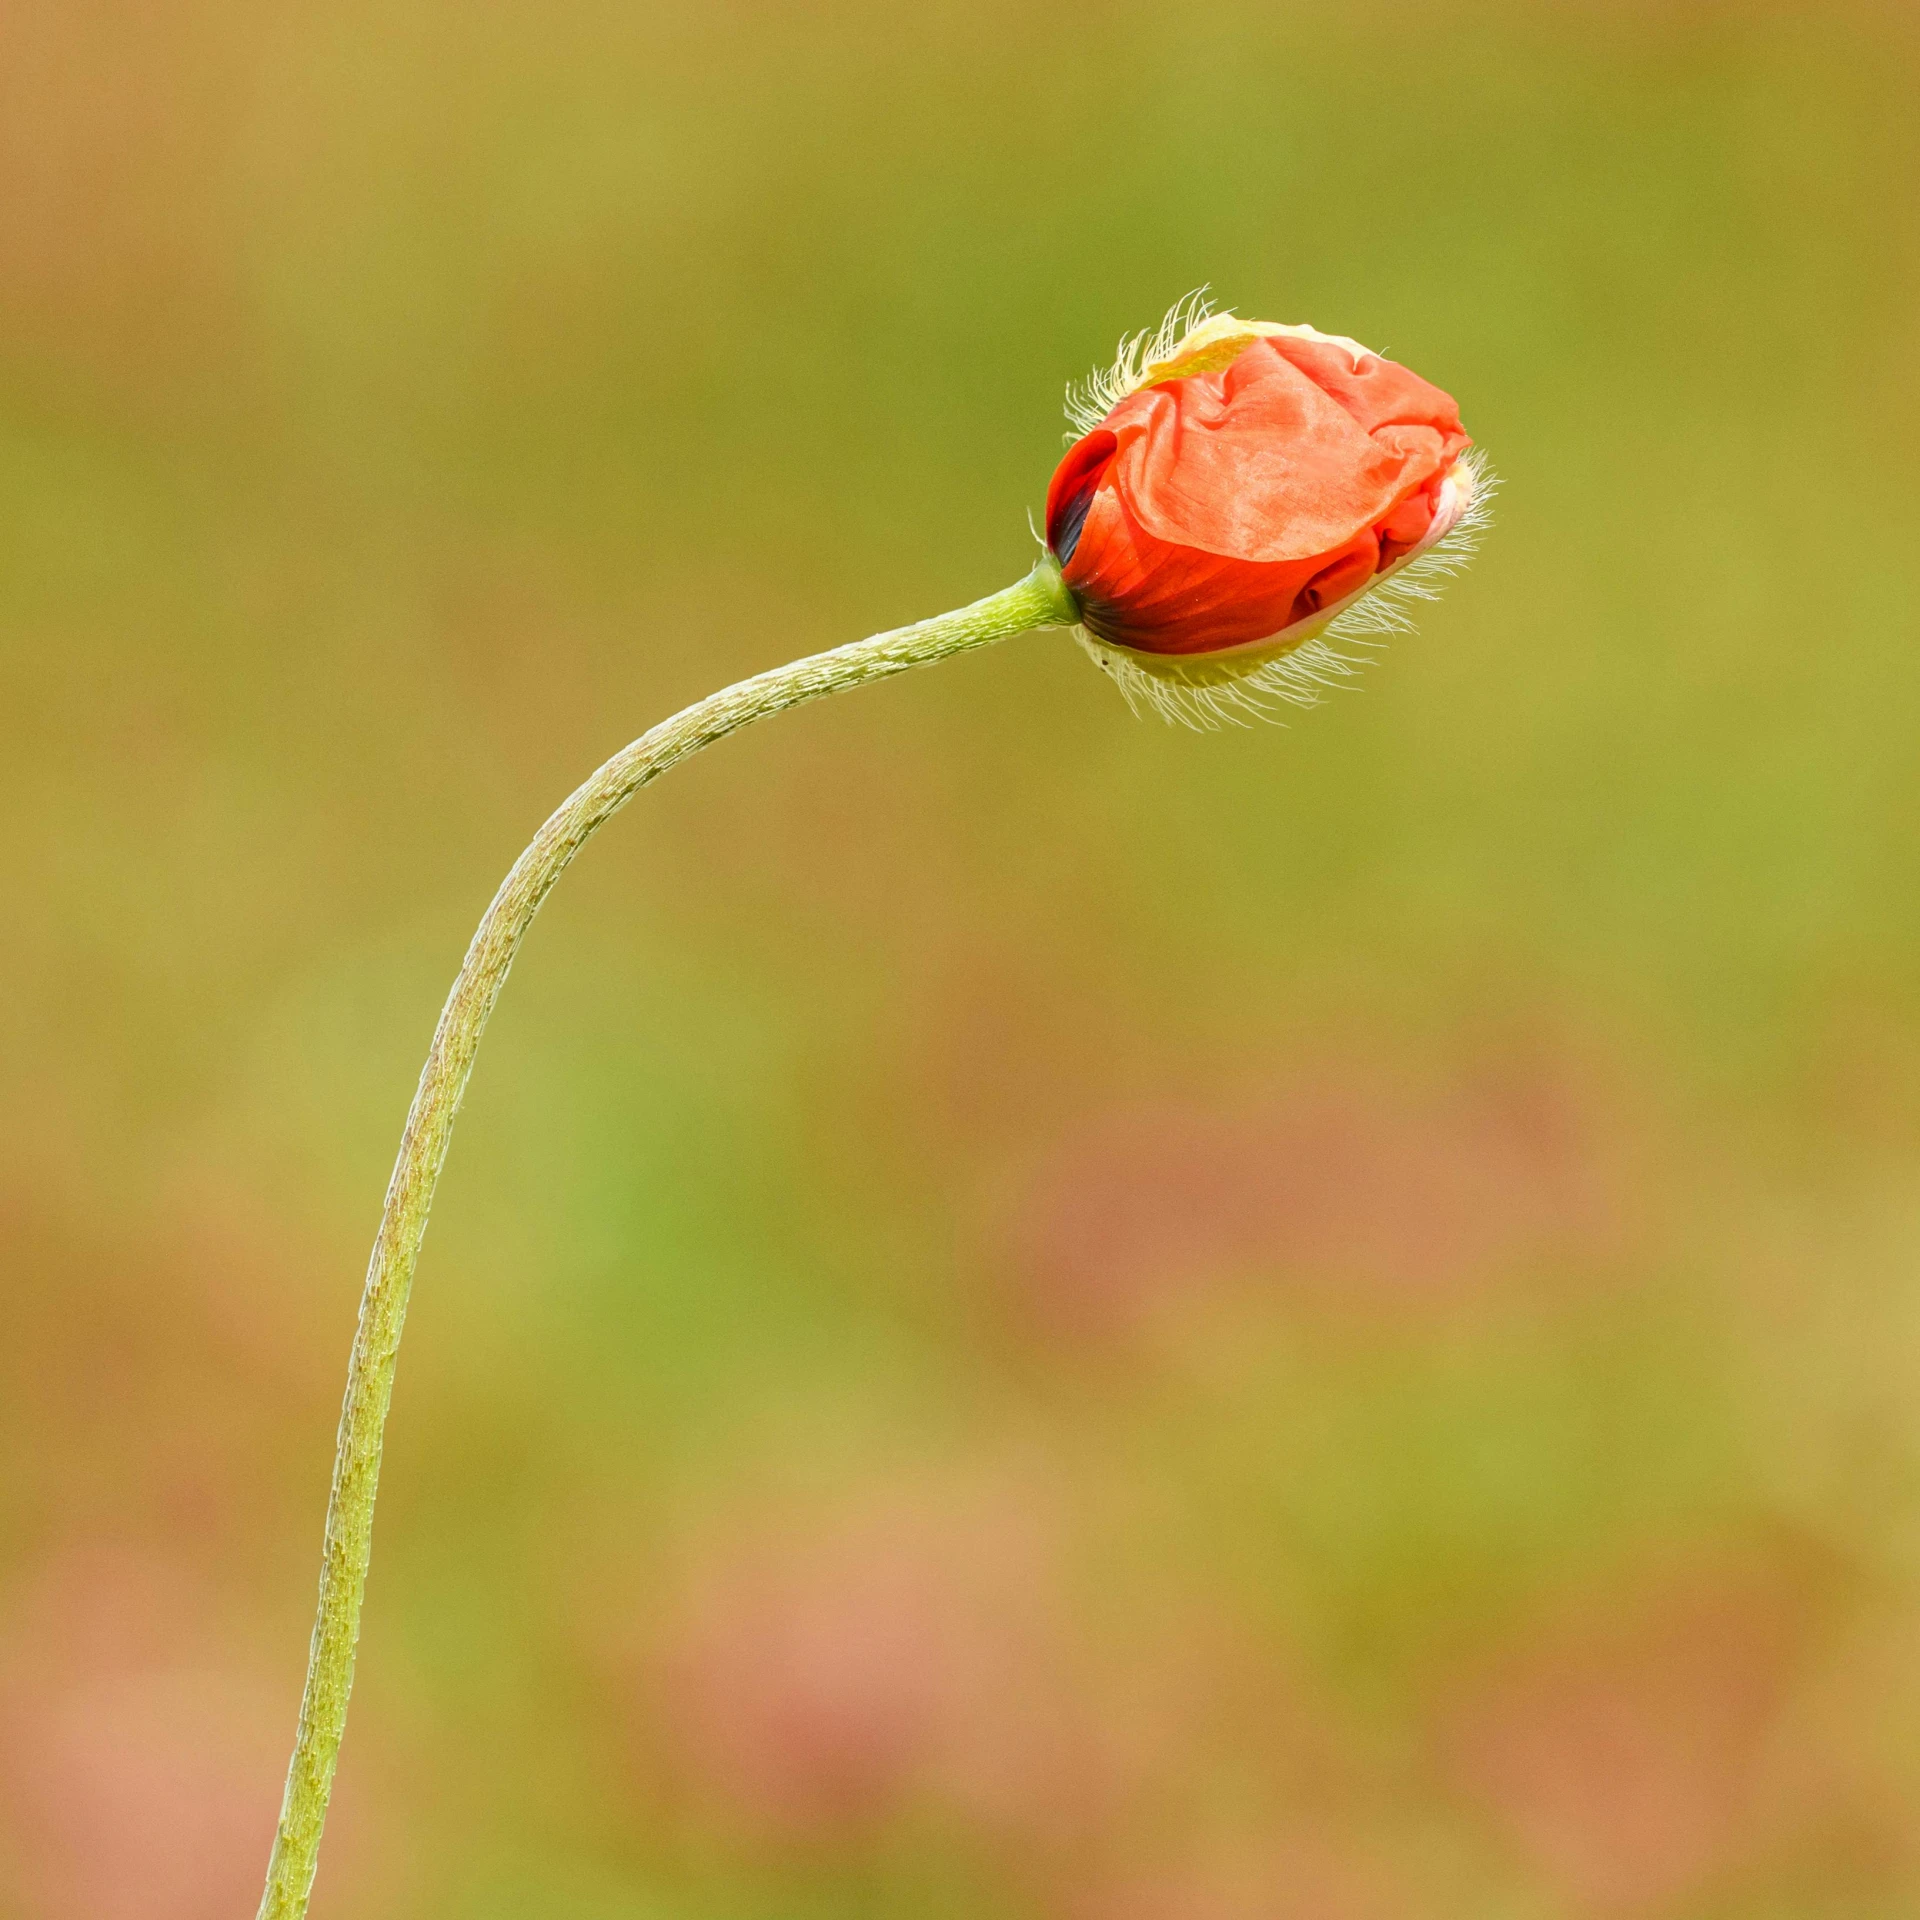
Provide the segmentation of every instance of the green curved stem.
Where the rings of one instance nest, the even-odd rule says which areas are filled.
[[[348,1707],[366,1578],[384,1430],[412,1276],[457,1113],[484,1029],[527,931],[552,887],[591,837],[644,786],[682,759],[763,717],[1031,630],[1075,622],[1077,613],[1053,563],[1044,559],[1024,581],[963,609],[795,662],[717,692],[650,730],[604,764],[549,818],[511,870],[482,919],[443,1009],[404,1129],[367,1275],[343,1404],[326,1525],[318,1606],[297,1735],[258,1920],[299,1920],[306,1912]]]

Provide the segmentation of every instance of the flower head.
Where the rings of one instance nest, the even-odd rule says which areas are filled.
[[[1069,394],[1068,416],[1082,433],[1059,464],[1047,496],[1046,541],[1081,612],[1081,640],[1131,702],[1201,726],[1284,701],[1305,705],[1360,664],[1331,642],[1404,628],[1406,599],[1431,597],[1435,577],[1454,570],[1469,549],[1490,489],[1449,395],[1349,338],[1207,311],[1197,299],[1180,304],[1156,334],[1124,343],[1115,366]]]

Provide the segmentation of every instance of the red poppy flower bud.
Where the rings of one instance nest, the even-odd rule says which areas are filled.
[[[1047,499],[1046,541],[1081,612],[1083,642],[1131,701],[1201,725],[1280,700],[1306,705],[1360,663],[1328,642],[1406,626],[1398,601],[1431,596],[1433,577],[1457,567],[1481,518],[1488,489],[1449,395],[1351,340],[1295,326],[1203,315],[1183,304],[1154,338],[1124,345],[1117,365],[1070,398],[1069,417],[1084,431],[1056,470]]]

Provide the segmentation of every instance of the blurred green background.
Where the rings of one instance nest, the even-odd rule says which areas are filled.
[[[1070,379],[1196,284],[1245,312],[1361,336],[1453,391],[1507,484],[1481,561],[1351,695],[1281,731],[1192,736],[1133,721],[1064,635],[1040,635],[756,731],[676,774],[613,828],[548,907],[483,1053],[423,1264],[393,1423],[357,1701],[315,1915],[520,1920],[1394,1920],[1920,1915],[1920,696],[1915,583],[1920,38],[1912,10],[1577,0],[1573,4],[701,6],[582,0],[7,0],[0,7],[0,1215],[0,1912],[31,1920],[200,1920],[252,1911],[292,1729],[344,1356],[389,1158],[441,995],[491,889],[547,807],[624,739],[734,676],[976,597],[1024,572]]]

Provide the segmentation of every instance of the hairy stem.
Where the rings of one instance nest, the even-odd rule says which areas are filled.
[[[677,762],[762,717],[1040,627],[1069,624],[1078,616],[1054,565],[1045,559],[1026,580],[958,611],[794,662],[715,693],[655,727],[606,762],[553,813],[514,865],[480,923],[441,1014],[404,1130],[370,1261],[350,1362],[327,1515],[318,1605],[298,1729],[258,1920],[299,1920],[306,1912],[347,1712],[367,1570],[384,1429],[413,1272],[458,1109],[488,1019],[533,919],[560,876],[595,833],[643,787]]]

